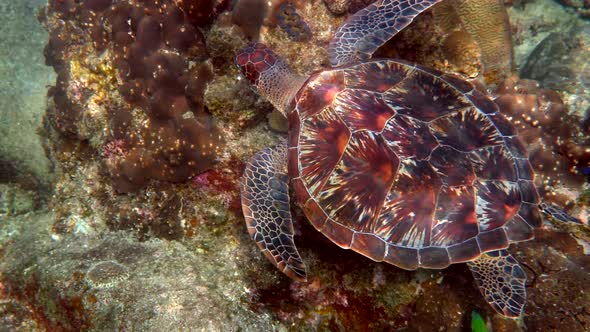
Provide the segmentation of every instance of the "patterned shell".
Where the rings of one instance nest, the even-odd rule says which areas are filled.
[[[450,264],[474,260],[482,253],[508,247],[510,243],[533,238],[532,228],[541,226],[542,220],[538,208],[539,198],[533,183],[533,173],[524,147],[516,136],[515,128],[500,114],[495,103],[467,82],[452,75],[394,60],[377,60],[313,74],[296,96],[292,110],[289,114],[289,171],[297,198],[313,226],[342,248],[350,248],[376,261],[385,261],[405,269],[428,268],[444,268]]]

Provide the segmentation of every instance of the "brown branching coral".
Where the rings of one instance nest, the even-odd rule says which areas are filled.
[[[590,141],[584,135],[581,126],[582,120],[573,115],[568,114],[563,102],[558,94],[552,90],[542,89],[536,81],[510,77],[501,84],[496,93],[500,96],[495,100],[501,110],[516,127],[520,136],[528,148],[531,163],[546,185],[553,186],[561,184],[570,185],[583,183],[585,179],[585,172],[590,166]]]
[[[89,0],[83,1],[53,0],[48,3],[48,20],[59,19],[63,24],[51,24],[54,29],[45,54],[58,73],[58,82],[52,93],[54,102],[49,111],[49,117],[55,128],[64,133],[73,134],[82,139],[88,139],[104,151],[116,142],[120,152],[104,159],[104,164],[116,190],[120,192],[128,192],[140,188],[150,179],[178,182],[186,180],[212,166],[220,145],[220,135],[204,108],[203,93],[212,74],[206,62],[208,56],[203,35],[199,27],[210,23],[217,11],[212,0],[172,1],[141,0],[133,1]],[[91,111],[100,122],[93,124],[94,131],[80,129],[81,123],[98,122],[86,114]],[[100,59],[101,67],[95,70],[96,64],[84,59],[84,55]],[[80,72],[91,72],[92,79],[81,80]],[[103,131],[95,130],[102,125],[108,127]],[[92,95],[92,103],[88,102],[88,95]],[[80,89],[72,91],[78,84]],[[86,54],[79,54],[82,49]]]

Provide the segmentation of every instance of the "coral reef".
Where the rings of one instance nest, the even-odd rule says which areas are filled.
[[[232,22],[240,27],[247,38],[252,39],[257,39],[264,21],[267,15],[268,6],[264,0],[238,0],[232,10]]]
[[[105,153],[105,165],[117,192],[129,192],[139,189],[151,179],[176,182],[186,180],[211,167],[218,152],[221,140],[218,132],[204,109],[203,100],[204,89],[212,76],[206,62],[207,54],[203,35],[197,27],[209,23],[214,5],[209,1],[183,1],[178,6],[173,2],[137,2],[87,1],[79,3],[67,1],[49,1],[46,21],[51,31],[51,39],[46,50],[47,60],[58,72],[57,84],[51,91],[54,104],[48,113],[51,122],[58,131],[90,142],[93,147],[104,151],[117,142],[119,154]],[[76,51],[86,54],[85,58],[75,58]],[[63,20],[67,24],[57,24],[57,19]]]
[[[51,36],[45,54],[60,77],[50,92],[45,148],[57,170],[56,182],[46,210],[34,210],[40,205],[27,186],[0,186],[0,323],[10,330],[242,330],[246,331],[289,330],[390,330],[431,331],[444,326],[455,332],[468,326],[471,311],[477,310],[494,331],[559,330],[562,325],[572,332],[589,330],[588,294],[579,290],[588,280],[589,233],[584,225],[559,225],[547,220],[547,228],[537,234],[538,239],[510,248],[513,255],[527,266],[529,301],[523,321],[506,320],[495,314],[483,300],[466,266],[460,264],[441,271],[406,271],[370,260],[334,245],[305,220],[300,209],[294,205],[295,240],[309,269],[309,283],[292,282],[269,264],[248,236],[241,214],[238,183],[246,160],[259,150],[277,143],[285,124],[239,75],[233,63],[234,54],[251,38],[260,39],[274,49],[300,74],[328,67],[325,47],[344,16],[354,11],[373,0],[333,0],[289,1],[312,33],[305,43],[294,41],[278,24],[276,10],[284,1],[271,1],[239,0],[228,13],[229,1],[177,0],[50,0],[42,18]],[[546,198],[561,201],[548,193],[565,193],[568,211],[582,214],[590,203],[583,158],[573,152],[587,146],[590,129],[583,79],[545,81],[539,76],[540,87],[530,80],[508,80],[498,88],[498,101],[523,131],[539,168],[540,179],[562,180],[559,186],[552,180]],[[459,24],[450,30],[428,12],[381,50],[383,56],[393,55],[471,77],[482,74],[483,60],[479,42]],[[547,52],[528,55],[550,32],[567,33],[566,22],[577,16],[552,9],[550,1],[540,0],[516,4],[508,10],[514,23],[517,68],[529,59],[536,74],[549,64]],[[584,29],[580,29],[568,67],[576,69],[586,51]],[[197,143],[195,150],[183,149],[182,141]],[[573,75],[581,79],[584,72],[580,67]],[[210,154],[201,157],[202,143]]]
[[[376,56],[400,58],[418,63],[444,71],[458,73],[472,79],[478,79],[492,86],[499,84],[502,80],[512,74],[514,63],[510,30],[507,13],[503,5],[494,0],[490,1],[456,1],[444,1],[419,16],[412,23],[378,50]]]
[[[308,41],[311,37],[311,32],[309,26],[297,12],[296,8],[290,3],[286,2],[278,6],[276,17],[278,24],[289,36],[291,38],[296,41]]]
[[[513,51],[511,32],[508,16],[502,0],[480,0],[476,1],[456,0],[451,2],[447,2],[446,5],[453,6],[464,30],[470,34],[480,48],[485,80],[488,84],[497,83],[511,74],[514,66]]]
[[[590,142],[581,127],[582,119],[575,114],[568,113],[566,107],[558,94],[551,90],[541,88],[538,82],[531,80],[513,78],[506,79],[495,93],[499,95],[496,101],[502,111],[518,130],[519,135],[527,147],[531,163],[539,177],[544,193],[550,196],[554,194],[553,188],[564,186],[571,188],[580,188],[587,178],[583,171],[590,166]],[[569,202],[561,201],[562,205]]]

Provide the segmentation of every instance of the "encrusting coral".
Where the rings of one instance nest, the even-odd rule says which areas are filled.
[[[499,105],[501,110],[517,128],[520,136],[528,148],[531,164],[537,173],[541,175],[546,185],[556,186],[565,183],[573,183],[578,186],[585,182],[586,177],[583,170],[590,168],[590,142],[587,137],[583,137],[582,120],[573,114],[569,114],[560,96],[554,91],[547,89],[542,89],[536,81],[512,77],[505,80],[496,91],[498,97],[495,101]]]
[[[206,86],[212,75],[206,61],[208,57],[203,34],[197,27],[211,22],[214,7],[212,1],[146,1],[114,2],[110,0],[80,1],[49,1],[48,10],[64,22],[60,29],[54,30],[47,51],[49,61],[58,73],[58,80],[53,92],[54,106],[50,115],[54,127],[62,132],[76,135],[82,139],[90,139],[94,145],[103,145],[103,151],[114,145],[118,146],[117,153],[108,153],[104,161],[117,192],[127,192],[139,189],[150,179],[176,182],[187,180],[212,166],[221,143],[220,134],[204,109],[203,96]],[[99,58],[108,69],[95,71],[91,80],[83,78],[72,64],[78,62],[80,68],[87,71],[97,64],[83,58],[71,61],[69,67],[64,60],[82,48],[91,57]],[[87,39],[86,32],[91,39],[94,50],[82,45]],[[82,135],[81,126],[93,127],[95,131]],[[71,91],[72,86],[80,86],[79,92]],[[77,28],[86,33],[74,33]],[[91,111],[97,116],[87,116]],[[100,127],[108,127],[102,133]]]

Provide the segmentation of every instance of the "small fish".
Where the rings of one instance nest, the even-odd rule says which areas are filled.
[[[471,318],[471,331],[474,332],[486,332],[488,331],[484,320],[478,312],[474,311],[472,311]]]

